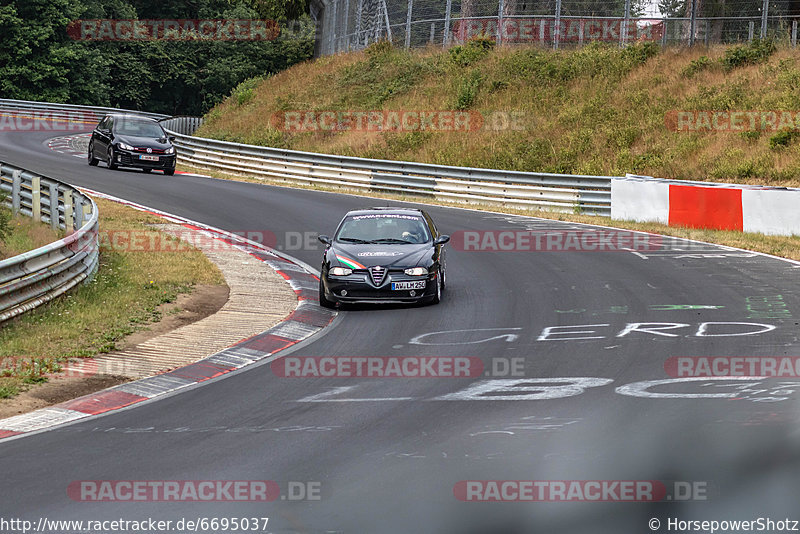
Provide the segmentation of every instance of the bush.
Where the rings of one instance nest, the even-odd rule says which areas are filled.
[[[735,46],[726,50],[724,56],[720,61],[725,70],[729,71],[742,66],[760,63],[768,59],[776,50],[776,45],[773,39],[755,39],[750,44]]]
[[[458,90],[457,99],[455,107],[459,110],[465,110],[471,107],[475,100],[479,92],[483,77],[478,70],[472,70],[460,83]]]
[[[260,76],[247,79],[242,82],[233,89],[231,93],[231,97],[237,106],[241,106],[247,103],[252,99],[254,89],[265,79]]]
[[[771,136],[769,140],[769,145],[771,149],[776,149],[787,146],[797,137],[799,132],[795,130],[784,129]]]
[[[687,78],[692,78],[699,72],[703,71],[709,68],[712,64],[711,60],[706,56],[704,55],[695,60],[691,61],[682,71],[682,75]]]
[[[455,46],[449,50],[449,58],[450,62],[459,67],[467,67],[487,56],[494,47],[495,43],[491,38],[483,36],[477,36],[469,40],[463,45]]]

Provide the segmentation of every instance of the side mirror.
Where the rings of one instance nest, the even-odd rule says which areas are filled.
[[[172,143],[174,143],[176,139],[176,137],[174,136],[168,136],[169,141]]]
[[[329,245],[330,245],[332,241],[330,237],[326,235],[319,235],[318,238],[319,241],[324,244]]]
[[[448,243],[450,240],[450,236],[448,235],[441,235],[441,236],[435,239],[434,242],[435,245],[440,245]]]

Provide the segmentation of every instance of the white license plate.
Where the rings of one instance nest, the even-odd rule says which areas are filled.
[[[400,290],[423,289],[426,287],[426,281],[422,280],[423,281],[399,282],[394,282],[390,285],[392,290]]]
[[[153,161],[158,161],[159,159],[159,157],[158,156],[146,155],[141,155],[139,156],[140,160]]]

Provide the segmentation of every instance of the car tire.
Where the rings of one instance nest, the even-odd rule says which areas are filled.
[[[144,168],[141,170],[145,173],[151,173],[152,171],[152,169],[148,168]]]
[[[443,281],[442,271],[440,267],[436,279],[436,291],[430,300],[431,304],[437,304],[441,302],[441,299],[443,286],[442,279]]]
[[[324,284],[320,278],[319,285],[319,305],[325,308],[331,309],[335,308],[335,302],[331,301],[326,298],[324,288]]]
[[[175,171],[175,169],[165,169],[164,172],[165,175],[170,176],[174,175]]]
[[[90,141],[88,148],[88,164],[91,166],[97,166],[99,161],[98,159],[94,157],[94,151],[93,142]]]
[[[113,152],[113,147],[109,146],[107,154],[107,163],[108,169],[112,170],[116,170],[117,169],[117,165],[113,162],[114,153]]]

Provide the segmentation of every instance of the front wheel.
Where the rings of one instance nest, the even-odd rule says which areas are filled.
[[[108,147],[107,158],[107,163],[108,169],[112,170],[116,170],[117,166],[114,162],[114,152],[112,147]]]
[[[431,299],[431,304],[437,304],[441,302],[442,291],[443,285],[443,271],[439,268],[436,279],[436,291],[434,295]]]
[[[325,295],[324,286],[321,278],[319,284],[319,305],[325,308],[331,309],[335,308],[335,302],[328,300]]]
[[[165,175],[170,176],[174,175],[175,171],[175,169],[165,169],[164,172]]]
[[[90,166],[94,166],[98,165],[99,160],[98,159],[94,157],[94,151],[93,142],[90,142],[88,148],[88,163]]]

